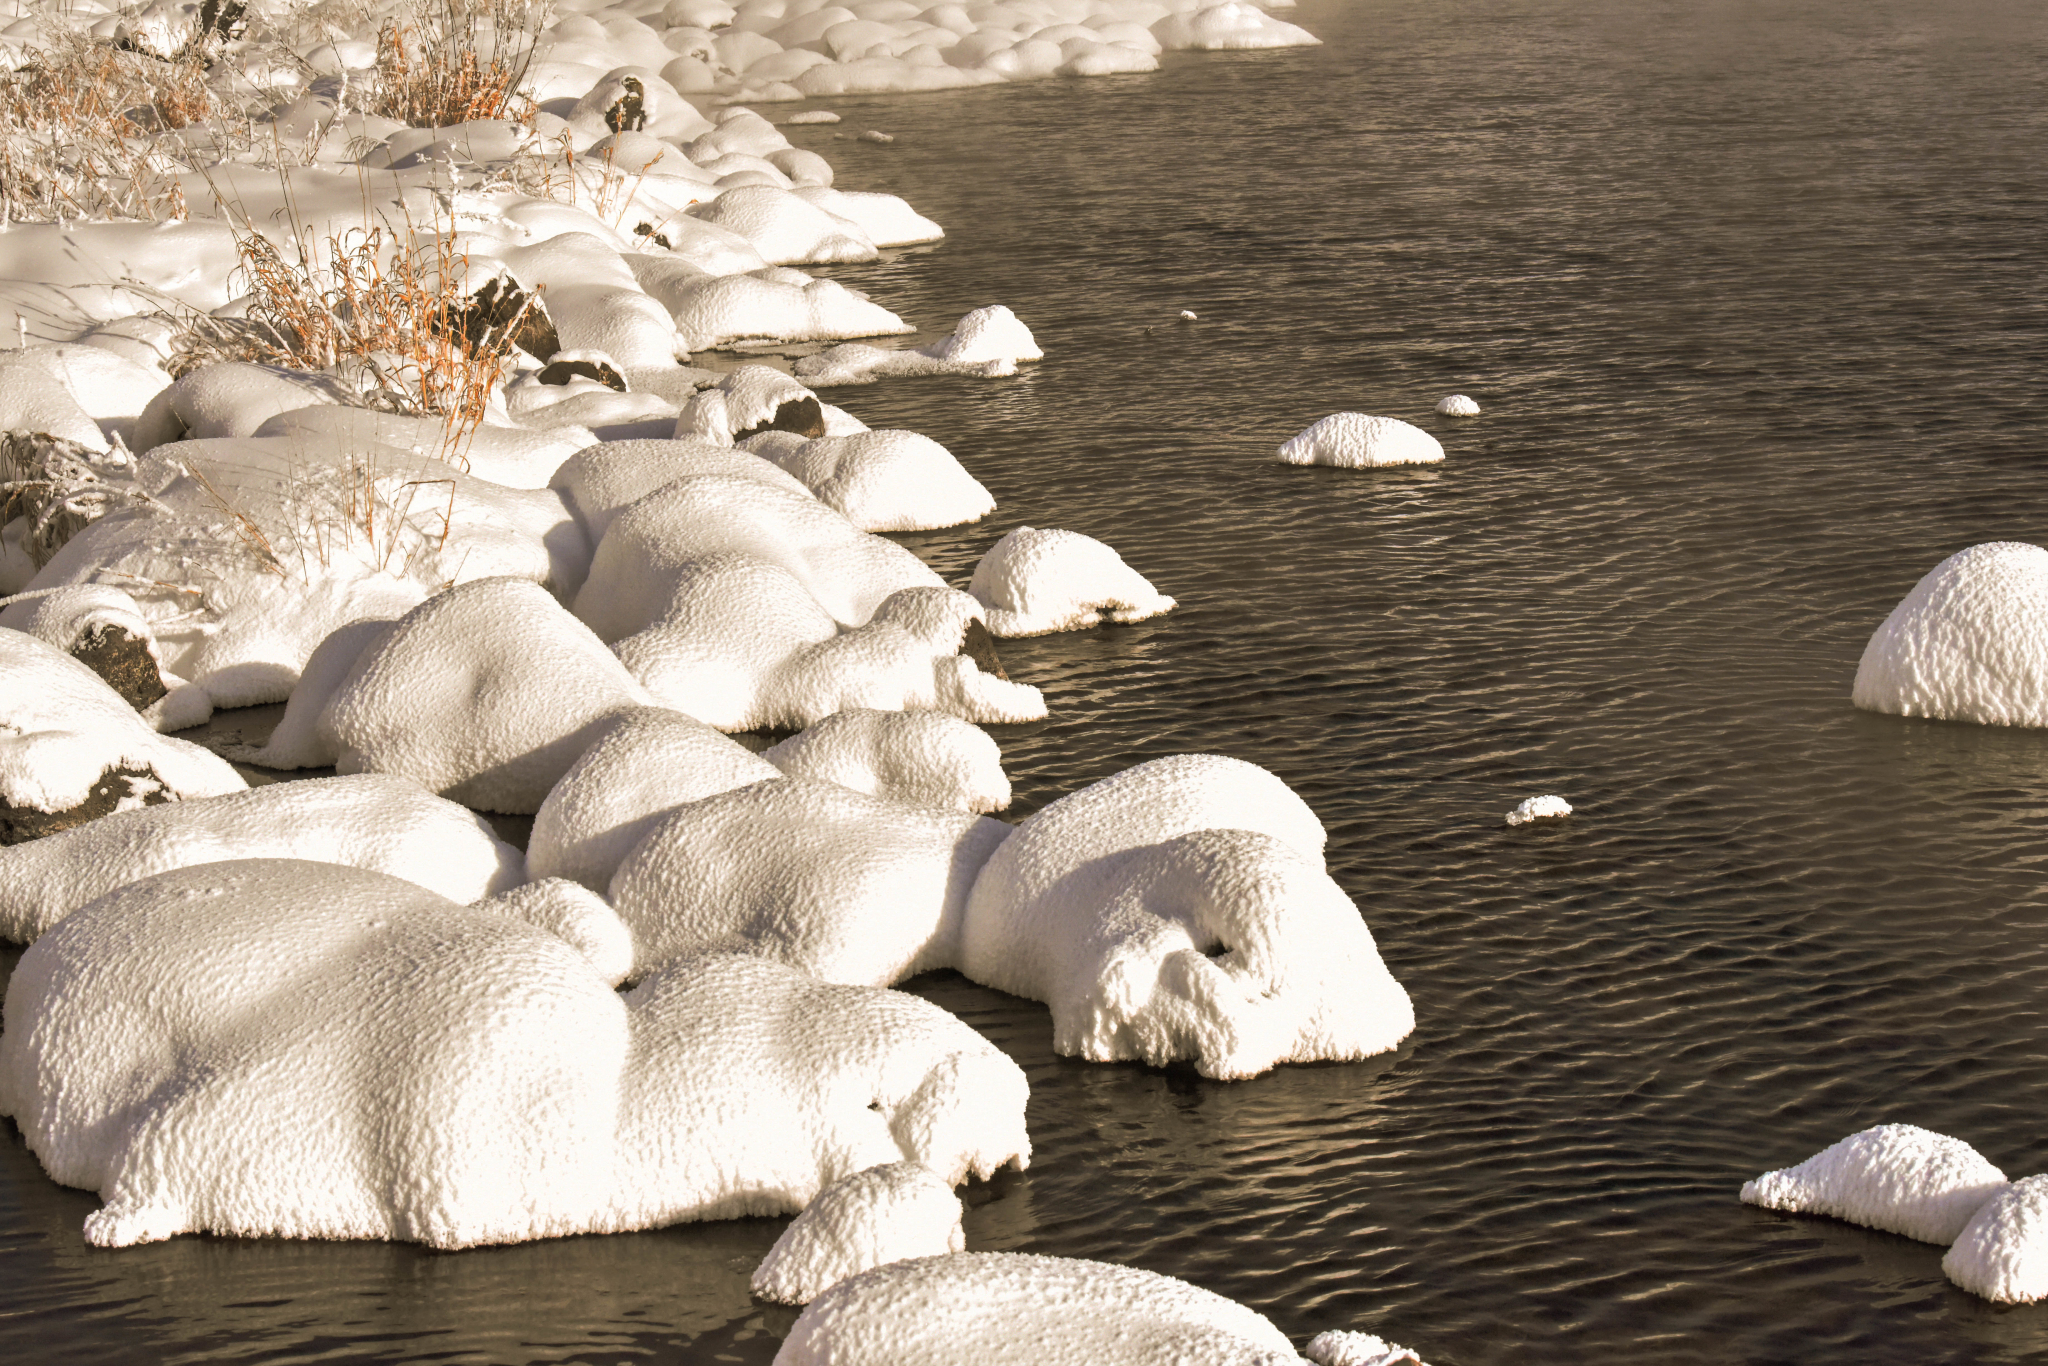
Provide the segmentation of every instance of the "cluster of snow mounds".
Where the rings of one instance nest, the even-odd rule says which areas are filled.
[[[1851,696],[1855,706],[1873,711],[2011,726],[2048,727],[2048,550],[2027,543],[1997,542],[1975,545],[1946,558],[1922,579],[1873,634],[1859,662]]]
[[[31,943],[70,912],[125,884],[175,868],[253,858],[283,858],[343,864],[398,876],[464,905],[509,889],[526,879],[521,853],[495,836],[487,822],[460,805],[437,798],[409,780],[379,775],[358,775],[262,786],[218,796],[116,812],[42,839],[0,850],[0,936],[19,943]]]
[[[987,1366],[1041,1366],[1045,1363],[1090,1363],[1094,1366],[1142,1366],[1161,1361],[1226,1362],[1236,1366],[1301,1366],[1287,1336],[1262,1314],[1177,1278],[1089,1260],[984,1251],[899,1260],[842,1280],[809,1303],[775,1358],[776,1366],[941,1366],[970,1361]]]
[[[914,1160],[950,1183],[1028,1161],[1022,1071],[968,1027],[926,1002],[894,992],[828,985],[757,958],[702,957],[650,977],[624,996],[612,989],[625,970],[624,932],[601,899],[568,881],[539,882],[467,908],[396,877],[332,864],[257,859],[185,868],[134,882],[73,913],[30,948],[13,974],[0,1039],[0,1102],[55,1180],[99,1191],[107,1203],[85,1223],[89,1241],[114,1248],[200,1230],[246,1236],[404,1239],[444,1248],[801,1210],[823,1187],[870,1166]]]
[[[800,359],[792,366],[796,377],[814,388],[871,383],[884,376],[950,374],[990,377],[1015,375],[1019,362],[1041,360],[1044,354],[1027,326],[1005,305],[990,305],[964,314],[953,333],[927,346],[900,351],[849,343]]]
[[[1157,1065],[1190,1058],[1204,1075],[1225,1079],[1250,1078],[1280,1063],[1355,1059],[1391,1050],[1415,1027],[1409,995],[1387,970],[1356,907],[1323,869],[1324,830],[1305,804],[1279,778],[1249,763],[1212,755],[1185,755],[1146,762],[1061,799],[1037,813],[999,846],[975,879],[961,931],[960,970],[978,982],[1049,1004],[1058,1052],[1097,1061],[1140,1060]]]
[[[1105,543],[1072,531],[1025,527],[1013,529],[980,558],[968,591],[986,609],[988,630],[998,637],[1021,637],[1088,628],[1105,620],[1130,624],[1169,612],[1176,604],[1175,599],[1161,594]]]
[[[1446,457],[1442,445],[1435,438],[1419,428],[1398,419],[1355,412],[1340,412],[1321,419],[1278,447],[1277,460],[1288,464],[1359,468],[1439,462]]]
[[[964,1252],[963,1206],[949,1185],[919,1163],[903,1162],[867,1169],[826,1188],[782,1234],[752,1277],[752,1292],[763,1299],[804,1305],[846,1277],[900,1260]]]
[[[1770,1208],[1830,1216],[1950,1247],[1940,1265],[1951,1281],[1964,1290],[1999,1303],[2032,1303],[2048,1297],[2048,1174],[2011,1180],[1964,1141],[1905,1124],[1888,1124],[1853,1134],[1796,1166],[1766,1173],[1742,1186],[1742,1201]]]
[[[116,811],[243,790],[248,784],[226,761],[195,745],[161,734],[93,669],[34,635],[0,627],[0,844],[11,844],[46,835]]]

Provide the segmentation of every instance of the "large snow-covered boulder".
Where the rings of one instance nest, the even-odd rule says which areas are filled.
[[[620,864],[608,892],[633,935],[638,973],[705,952],[737,951],[768,957],[827,981],[882,986],[957,961],[962,914],[977,874],[1012,828],[988,817],[916,807],[859,794],[825,781],[788,776],[680,806],[656,824]]]
[[[199,746],[160,734],[90,667],[37,637],[13,629],[0,629],[0,844],[13,844],[60,831],[115,811],[245,790],[247,784],[228,763]]]
[[[1191,1058],[1203,1074],[1227,1080],[1254,1076],[1280,1063],[1354,1059],[1392,1050],[1414,1027],[1408,994],[1388,972],[1356,907],[1323,869],[1321,824],[1279,778],[1253,765],[1215,755],[1181,755],[1141,764],[1057,801],[1028,820],[995,851],[975,881],[961,936],[960,970],[978,982],[1049,1004],[1058,1052],[1095,1061],[1142,1060],[1156,1065]]]
[[[561,465],[550,482],[588,531],[592,545],[600,544],[615,515],[645,495],[681,478],[704,475],[729,476],[748,479],[795,494],[807,495],[807,488],[766,459],[728,444],[693,438],[670,440],[634,440],[604,443],[579,452]]]
[[[341,864],[398,876],[463,904],[509,889],[525,879],[520,851],[499,839],[481,817],[402,778],[367,774],[267,785],[224,795],[114,812],[86,824],[0,852],[0,937],[30,943],[73,910],[123,885],[174,868],[252,858],[285,858]]]
[[[689,210],[691,216],[743,236],[772,265],[874,261],[879,254],[875,244],[859,224],[831,213],[791,190],[759,184],[735,187]]]
[[[1960,1288],[1997,1303],[2025,1304],[2048,1299],[2048,1174],[2025,1177],[2000,1188],[1980,1206],[1943,1258],[1942,1266],[1949,1279]]]
[[[1740,1198],[1746,1203],[1785,1211],[1825,1215],[1936,1244],[1953,1244],[1979,1208],[2005,1184],[2005,1175],[1964,1141],[1907,1124],[1886,1124],[1863,1130],[1832,1145],[1795,1166],[1767,1172],[1743,1185]]]
[[[1107,620],[1132,624],[1172,610],[1176,600],[1160,593],[1105,543],[1076,532],[1024,526],[1011,531],[986,552],[976,566],[969,591],[987,610],[987,628],[998,637],[1020,637],[1083,629]]]
[[[464,805],[498,812],[533,813],[613,713],[653,701],[598,638],[539,586],[522,579],[489,579],[463,584],[437,595],[409,612],[359,656],[328,704],[321,726],[338,740],[337,771],[398,773]]]
[[[776,1366],[1019,1366],[1082,1362],[1095,1366],[1149,1366],[1163,1362],[1227,1363],[1231,1366],[1301,1366],[1287,1336],[1257,1311],[1180,1280],[1144,1270],[1085,1260],[1001,1252],[961,1253],[897,1261],[842,1280],[809,1303],[775,1358]]]
[[[2001,725],[2048,727],[2048,550],[2027,543],[1997,542],[1975,545],[1948,557],[1923,577],[1870,638],[1859,663],[1851,695],[1855,706],[1872,711]]]
[[[752,1276],[752,1292],[763,1299],[803,1305],[848,1276],[896,1261],[965,1251],[962,1206],[951,1187],[919,1163],[901,1162],[867,1169],[826,1188],[783,1232]]]
[[[617,712],[594,731],[595,740],[553,788],[535,816],[526,855],[530,877],[566,877],[602,892],[620,863],[653,826],[675,809],[709,796],[780,776],[781,770],[722,733],[685,714],[665,708],[646,707]]]
[[[444,1248],[798,1211],[828,1185],[867,1167],[914,1159],[950,1183],[1028,1161],[1022,1071],[972,1030],[928,1003],[895,992],[827,985],[761,959],[711,958],[680,964],[619,995],[620,929],[599,898],[574,884],[549,880],[466,909],[402,879],[330,864],[259,859],[186,868],[133,883],[77,911],[29,949],[11,978],[0,1040],[0,1102],[56,1181],[97,1191],[107,1203],[85,1222],[89,1241],[115,1248],[201,1230],[234,1236],[413,1240]]]
[[[1277,460],[1296,465],[1319,465],[1343,468],[1366,468],[1406,464],[1433,463],[1444,459],[1443,447],[1436,438],[1419,428],[1398,419],[1355,412],[1340,412],[1323,418],[1278,447]]]

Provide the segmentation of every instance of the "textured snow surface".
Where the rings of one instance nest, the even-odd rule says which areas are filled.
[[[1192,1059],[1203,1074],[1228,1080],[1254,1076],[1279,1063],[1358,1058],[1393,1049],[1415,1026],[1408,994],[1389,974],[1357,909],[1323,870],[1321,823],[1279,778],[1254,765],[1215,755],[1182,755],[1141,764],[1059,800],[1030,818],[998,848],[976,879],[965,917],[959,969],[978,982],[1049,1004],[1058,1052],[1095,1061]]]
[[[1241,0],[1225,2],[1170,15],[1153,24],[1150,32],[1166,48],[1208,50],[1266,48],[1319,44],[1319,40],[1302,28],[1271,17],[1260,6]]]
[[[869,383],[889,375],[961,374],[982,377],[1014,376],[1019,362],[1041,359],[1043,354],[1030,331],[1007,306],[991,305],[965,314],[953,333],[925,347],[893,351],[851,342],[798,360],[792,366],[797,378],[814,387]]]
[[[617,514],[635,501],[679,479],[705,474],[746,478],[791,493],[808,495],[809,490],[769,461],[731,445],[695,438],[671,440],[635,440],[605,443],[587,448],[567,460],[555,471],[551,483],[584,526],[593,545],[600,543]]]
[[[1452,394],[1440,399],[1435,410],[1440,414],[1452,416],[1475,416],[1481,414],[1481,407],[1474,399],[1462,394]]]
[[[1820,1214],[1938,1244],[1952,1244],[1977,1211],[2006,1182],[2004,1174],[1963,1141],[1906,1124],[1886,1124],[1857,1132],[1793,1167],[1768,1172],[1741,1187],[1743,1202],[1793,1212]]]
[[[1300,1360],[1286,1337],[1263,1314],[1178,1279],[1103,1262],[986,1251],[898,1261],[841,1281],[812,1301],[796,1322],[775,1359],[776,1366],[1003,1366],[1151,1366],[1170,1361],[1222,1366],[1299,1366]]]
[[[240,791],[248,785],[227,762],[194,744],[161,735],[92,669],[36,636],[0,628],[0,803],[47,813],[64,812],[82,804],[104,775],[127,790],[118,796],[118,809]],[[110,770],[133,771],[134,777],[111,777]]]
[[[536,584],[520,579],[489,579],[456,586],[416,607],[356,660],[326,709],[322,723],[338,740],[337,771],[400,773],[468,807],[531,814],[594,738],[598,727],[611,713],[653,701],[595,635]]]
[[[1540,819],[1568,817],[1574,809],[1564,798],[1552,794],[1525,799],[1506,815],[1505,823],[1511,826],[1528,824]]]
[[[1024,526],[1007,533],[977,563],[969,591],[987,610],[987,628],[997,637],[1020,637],[1087,628],[1106,620],[1129,624],[1171,611],[1176,600],[1160,593],[1106,544],[1077,532]]]
[[[511,888],[525,877],[520,851],[496,838],[487,822],[462,806],[436,797],[408,779],[367,774],[288,783],[273,783],[245,791],[118,812],[0,852],[0,937],[30,943],[71,911],[129,882],[176,868],[249,858],[285,858],[343,864],[403,878],[462,904]]]
[[[920,1164],[904,1162],[866,1169],[827,1187],[785,1230],[752,1276],[752,1291],[763,1299],[803,1305],[846,1277],[899,1260],[965,1251],[961,1203],[949,1185]]]
[[[1873,711],[2002,725],[2048,727],[2048,550],[2027,543],[1995,542],[1972,546],[1945,559],[1922,579],[1873,634],[1860,659],[1852,694],[1853,705]]]
[[[1318,1366],[1398,1366],[1401,1362],[1422,1365],[1419,1355],[1411,1349],[1403,1348],[1372,1334],[1339,1330],[1321,1332],[1307,1344],[1303,1354]]]
[[[933,358],[957,364],[1033,361],[1043,358],[1043,353],[1030,330],[1008,306],[997,304],[972,310],[961,318],[953,333],[928,348]]]
[[[986,732],[958,718],[939,712],[905,712],[853,709],[828,716],[763,752],[761,758],[785,773],[830,781],[853,790],[921,806],[976,812],[995,812],[1009,805],[1012,787],[1003,769],[1000,748]]]
[[[466,909],[399,878],[328,864],[259,859],[183,869],[133,883],[77,911],[28,950],[10,982],[0,1043],[0,1101],[56,1181],[98,1191],[107,1203],[85,1223],[90,1242],[117,1247],[197,1230],[245,1236],[406,1239],[445,1248],[800,1210],[824,1187],[866,1167],[915,1159],[951,1182],[1028,1160],[1022,1072],[963,1023],[902,993],[826,985],[759,959],[710,958],[677,965],[625,994],[562,931],[612,960],[602,901],[572,884],[551,880]]]
[[[732,275],[712,278],[676,291],[678,301],[672,307],[675,324],[692,351],[726,347],[739,340],[761,339],[787,341],[825,340],[907,333],[915,330],[897,315],[836,282],[824,279],[786,280]]]
[[[997,501],[944,446],[918,433],[899,430],[873,430],[842,436],[827,436],[807,441],[784,454],[769,456],[775,464],[800,482],[824,504],[843,514],[855,526],[867,532],[899,532],[943,528],[977,520],[994,510]]]
[[[608,886],[619,863],[662,817],[687,803],[781,775],[776,765],[694,718],[669,709],[650,707],[621,711],[606,719],[593,731],[593,743],[555,785],[535,815],[525,860],[530,877],[565,876],[600,892]]]
[[[2032,1303],[2048,1297],[2048,1175],[2033,1175],[1999,1188],[1974,1214],[1943,1259],[1942,1268],[1951,1281],[1964,1290],[1999,1303]]]
[[[817,779],[787,776],[680,806],[655,825],[622,861],[609,887],[610,899],[633,933],[638,972],[706,952],[735,951],[771,958],[827,981],[881,986],[957,961],[962,915],[977,874],[1012,828],[988,817],[922,808],[872,797]]]
[[[1444,459],[1444,450],[1434,436],[1399,419],[1342,411],[1323,418],[1281,445],[1277,457],[1283,463],[1354,468],[1436,462]]]

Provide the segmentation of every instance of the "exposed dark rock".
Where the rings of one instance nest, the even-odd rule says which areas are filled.
[[[578,359],[552,361],[540,370],[537,377],[540,383],[559,386],[566,385],[574,378],[580,377],[593,379],[618,392],[626,392],[628,386],[623,376],[611,366],[597,361]]]
[[[247,26],[245,0],[203,0],[199,17],[199,26],[195,40],[202,43],[216,36],[225,41],[235,41],[244,37]]]
[[[115,811],[120,803],[139,795],[144,805],[166,804],[172,799],[165,783],[153,769],[121,766],[106,769],[81,803],[64,811],[46,812],[30,807],[15,806],[0,797],[0,845],[14,845],[69,829]]]
[[[106,625],[87,633],[73,645],[70,654],[93,669],[126,701],[140,712],[168,694],[157,664],[150,653],[146,642],[131,635],[119,625]]]
[[[486,282],[470,299],[456,323],[471,349],[487,346],[493,339],[509,335],[513,343],[544,362],[561,349],[557,331],[540,298],[523,290],[516,282],[505,276],[497,276]]]
[[[657,231],[653,224],[644,221],[636,224],[633,230],[637,235],[650,238],[657,244],[666,250],[672,249],[672,243],[666,235]]]
[[[814,439],[825,435],[825,424],[821,406],[815,396],[805,395],[782,403],[770,419],[733,434],[734,444],[759,433],[771,430],[789,432]]]
[[[643,84],[636,76],[625,76],[622,82],[627,93],[605,110],[604,122],[615,133],[644,130],[646,121],[644,103],[645,89]]]
[[[961,646],[957,653],[971,659],[981,671],[998,679],[1009,681],[996,653],[992,636],[981,620],[972,618],[967,622]]]

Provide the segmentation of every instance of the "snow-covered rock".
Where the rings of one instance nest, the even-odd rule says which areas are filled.
[[[678,479],[701,475],[734,476],[807,497],[809,490],[769,461],[748,451],[701,439],[614,441],[585,449],[562,464],[551,482],[584,526],[593,545],[600,544],[614,517],[628,505]]]
[[[2033,1175],[2001,1187],[1978,1208],[1944,1257],[1941,1265],[1948,1278],[1960,1288],[1997,1303],[2026,1304],[2048,1298],[2048,1175]]]
[[[107,1203],[85,1221],[88,1241],[114,1248],[200,1230],[234,1236],[409,1239],[445,1248],[801,1210],[822,1188],[866,1167],[914,1159],[950,1183],[1028,1161],[1022,1071],[972,1030],[928,1003],[895,992],[826,985],[757,958],[695,959],[617,994],[619,928],[596,895],[554,879],[466,909],[401,879],[331,864],[258,859],[181,869],[130,884],[74,913],[29,949],[12,976],[0,1040],[0,1102],[56,1181],[97,1191]]]
[[[1964,1141],[1907,1124],[1886,1124],[1863,1130],[1832,1145],[1796,1166],[1767,1172],[1741,1187],[1742,1202],[1767,1208],[1829,1216],[1936,1244],[1953,1244],[1974,1215],[2005,1183],[2005,1175]]]
[[[977,520],[995,509],[996,499],[941,444],[917,433],[899,430],[873,430],[844,436],[825,436],[809,440],[777,455],[762,447],[760,452],[807,487],[819,501],[843,514],[855,526],[869,532],[897,532],[944,528]],[[759,443],[771,433],[748,439]]]
[[[796,377],[812,387],[864,384],[889,375],[959,374],[982,377],[1014,376],[1019,362],[1042,359],[1043,354],[1030,331],[1007,306],[990,305],[964,315],[953,333],[927,346],[904,350],[887,350],[851,342],[798,360],[792,365]]]
[[[1300,1366],[1287,1336],[1256,1311],[1175,1278],[1101,1262],[989,1251],[900,1260],[842,1280],[812,1301],[796,1321],[775,1360],[776,1366],[1001,1366],[1044,1366],[1048,1363],[1088,1363],[1092,1366],[1143,1366],[1166,1361],[1230,1363],[1234,1366]]]
[[[950,1186],[920,1164],[904,1162],[866,1169],[827,1187],[784,1231],[752,1276],[752,1292],[763,1299],[803,1305],[850,1275],[905,1259],[962,1252],[965,1248],[961,1203]]]
[[[941,712],[855,709],[832,714],[763,752],[760,758],[783,772],[832,782],[852,790],[920,806],[976,812],[995,812],[1009,805],[1011,789],[996,742],[984,730]]]
[[[1481,415],[1481,407],[1474,399],[1462,394],[1452,394],[1440,399],[1436,406],[1435,412],[1443,415],[1464,417]]]
[[[881,986],[957,961],[962,914],[977,873],[1012,828],[991,818],[893,803],[815,779],[788,777],[716,795],[678,808],[659,821],[622,861],[608,889],[612,902],[633,934],[638,973],[706,952],[745,952],[788,964],[824,981]]]
[[[1318,1366],[1400,1366],[1405,1363],[1423,1366],[1417,1352],[1389,1342],[1374,1334],[1331,1329],[1319,1334],[1304,1347],[1303,1355]]]
[[[594,741],[551,790],[535,816],[525,859],[530,877],[565,877],[602,892],[608,886],[619,863],[661,818],[689,802],[779,776],[782,770],[699,720],[666,708],[636,708],[613,714],[594,733]]]
[[[2028,727],[2048,727],[2048,550],[2027,543],[1997,542],[1975,545],[1948,557],[1922,578],[1871,637],[1859,662],[1851,699],[1858,708],[1895,714]]]
[[[1302,28],[1274,18],[1258,5],[1247,0],[1227,0],[1221,2],[1166,15],[1151,26],[1151,34],[1167,49],[1220,50],[1316,45],[1321,41]]]
[[[1323,869],[1321,823],[1277,777],[1254,765],[1215,755],[1182,755],[1143,763],[1059,800],[1029,819],[995,851],[975,881],[961,935],[960,970],[978,982],[1049,1004],[1058,1052],[1095,1061],[1193,1059],[1202,1074],[1227,1080],[1254,1076],[1280,1063],[1354,1059],[1392,1050],[1415,1026],[1409,996],[1387,970],[1357,909]]]
[[[876,245],[860,225],[817,206],[798,192],[769,185],[747,185],[729,189],[711,201],[691,208],[690,216],[744,237],[770,265],[873,261],[879,255]]]
[[[411,610],[358,658],[328,704],[324,725],[338,740],[337,771],[398,773],[464,805],[490,811],[531,813],[595,738],[604,720],[625,708],[651,704],[651,699],[600,640],[537,585],[518,579],[490,579],[457,585]]]
[[[394,875],[465,904],[508,889],[524,879],[523,858],[472,811],[432,795],[407,779],[374,774],[265,785],[241,792],[115,812],[68,830],[0,851],[0,937],[30,944],[73,910],[121,886],[170,869],[249,858],[285,858],[341,864]]]
[[[1013,529],[985,553],[977,565],[968,591],[987,609],[987,628],[997,637],[1020,637],[1087,628],[1106,620],[1131,624],[1172,610],[1176,600],[1159,593],[1107,544],[1076,532],[1027,527]]]
[[[677,292],[677,301],[671,306],[675,325],[690,350],[705,350],[753,339],[788,341],[830,340],[907,333],[915,330],[889,310],[830,279],[811,279],[800,283],[747,275],[711,277]]]
[[[247,785],[227,762],[198,746],[160,734],[92,669],[47,642],[20,631],[0,628],[0,844],[13,844],[59,831],[116,811],[243,790]]]
[[[1437,462],[1445,459],[1442,445],[1428,433],[1399,419],[1342,411],[1323,418],[1278,447],[1277,459],[1283,463],[1358,468]]]
[[[1019,362],[1043,359],[1043,353],[1030,330],[1008,306],[998,304],[975,309],[962,316],[953,333],[930,346],[929,353],[936,359],[961,364],[1001,361]]]

